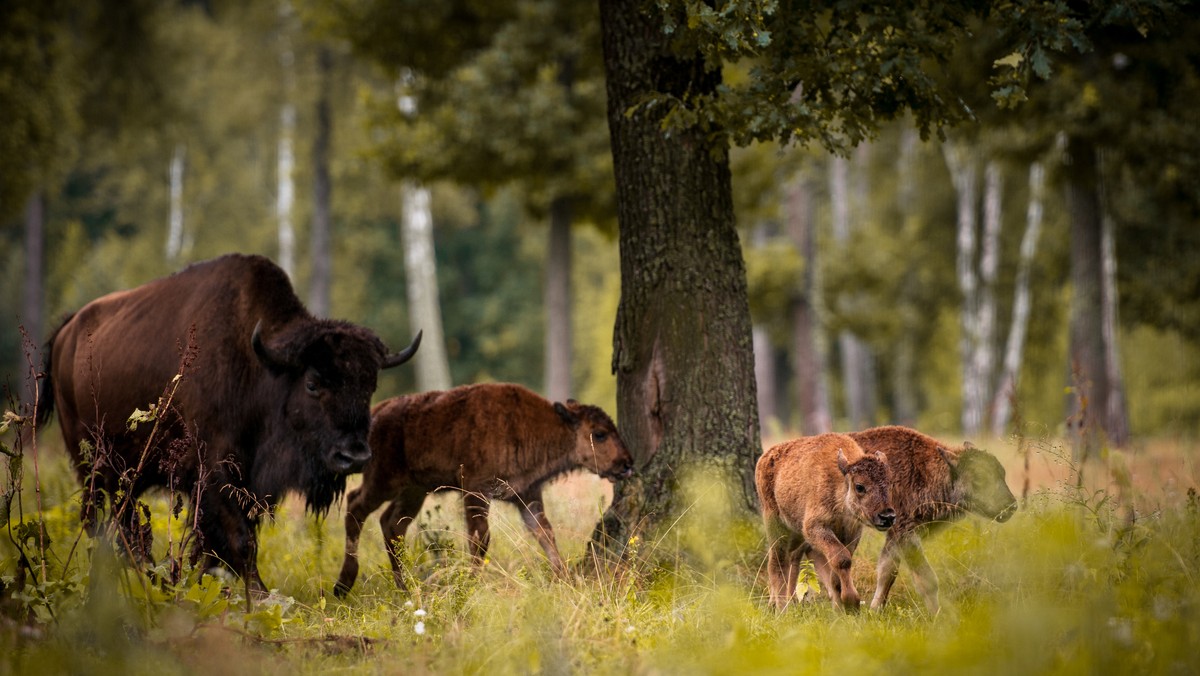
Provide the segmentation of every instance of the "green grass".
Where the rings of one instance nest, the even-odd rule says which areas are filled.
[[[553,487],[547,500],[561,549],[577,571],[572,580],[554,580],[541,553],[512,509],[497,507],[489,562],[478,571],[464,558],[460,506],[452,495],[427,501],[420,532],[407,543],[413,587],[402,593],[393,585],[374,516],[361,540],[362,571],[352,594],[342,602],[328,593],[341,565],[343,539],[339,508],[321,523],[304,514],[299,502],[289,499],[261,532],[260,568],[274,594],[249,609],[236,586],[193,575],[167,592],[147,584],[86,537],[78,538],[77,489],[65,456],[48,443],[38,462],[43,517],[51,543],[46,562],[50,584],[12,591],[18,560],[7,534],[0,535],[0,573],[9,589],[0,606],[0,673],[562,673],[996,673],[1198,673],[1200,666],[1200,508],[1185,492],[1140,494],[1135,517],[1107,491],[1080,493],[1053,487],[1036,492],[1009,523],[1000,525],[970,517],[927,541],[927,556],[940,577],[942,612],[930,617],[903,568],[888,609],[847,616],[823,600],[797,604],[779,616],[766,605],[759,523],[731,518],[720,483],[699,481],[689,485],[688,509],[667,531],[637,544],[638,559],[618,570],[597,570],[584,553],[584,542],[606,499],[602,481],[576,477]],[[867,533],[854,565],[859,591],[869,600],[882,535]],[[26,457],[20,507],[26,520],[37,519],[32,462]],[[168,503],[162,496],[153,499],[157,557],[166,553]],[[1170,447],[1189,458],[1194,448]],[[170,524],[176,543],[183,526]]]

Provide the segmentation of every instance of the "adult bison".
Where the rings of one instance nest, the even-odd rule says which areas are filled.
[[[582,467],[613,480],[631,475],[634,462],[610,417],[601,408],[572,401],[552,403],[519,384],[485,383],[392,398],[375,406],[370,441],[373,457],[364,470],[362,486],[350,492],[347,499],[345,560],[334,593],[343,597],[353,585],[358,573],[357,547],[364,520],[384,502],[391,501],[380,517],[385,543],[397,585],[405,586],[394,546],[419,511],[427,493],[441,489],[462,490],[470,551],[477,560],[484,558],[489,542],[488,516],[489,498],[502,499],[515,505],[558,574],[566,572],[543,508],[542,488],[551,478]]]
[[[811,559],[820,580],[833,604],[852,611],[858,611],[860,598],[851,578],[852,556],[859,542],[864,523],[883,531],[892,526],[896,514],[889,500],[889,463],[882,453],[865,453],[854,440],[845,435],[831,433],[789,440],[773,446],[761,456],[756,465],[756,484],[768,537],[768,579],[771,602],[780,612],[787,607],[795,594],[799,570],[804,558]]]
[[[44,423],[55,406],[66,443],[84,487],[82,519],[95,531],[97,510],[108,495],[119,532],[135,539],[141,523],[134,500],[149,487],[170,487],[190,494],[195,532],[193,562],[222,563],[243,577],[250,590],[264,590],[256,565],[258,522],[289,491],[302,492],[311,511],[324,511],[344,489],[346,474],[360,471],[371,455],[367,444],[370,402],[379,370],[402,364],[416,353],[421,334],[403,351],[391,355],[375,333],[347,322],[313,318],[297,298],[284,271],[260,256],[229,255],[191,266],[171,276],[99,298],[67,318],[48,342],[38,424]],[[128,426],[129,414],[158,401],[167,392],[156,423]],[[134,542],[134,555],[148,553]]]
[[[900,426],[885,426],[847,434],[867,452],[880,452],[886,455],[891,469],[891,497],[896,510],[896,522],[887,534],[877,567],[877,588],[871,605],[874,610],[885,605],[891,588],[897,576],[902,557],[914,573],[916,587],[930,612],[937,613],[939,606],[937,577],[923,553],[921,538],[970,512],[1001,522],[1007,521],[1017,509],[1017,503],[1005,481],[1005,469],[993,455],[968,443],[958,448],[951,447],[915,430]]]

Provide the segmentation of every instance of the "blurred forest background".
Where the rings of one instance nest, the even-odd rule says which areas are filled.
[[[570,396],[617,411],[612,337],[621,284],[598,17],[593,3],[519,2],[380,3],[327,0],[68,2],[3,2],[0,44],[0,373],[11,396],[21,398],[31,371],[28,340],[39,346],[63,315],[108,292],[128,288],[224,252],[262,253],[283,265],[313,313],[362,322],[397,347],[423,328],[422,367],[382,374],[378,396],[486,380],[518,381],[555,398]],[[1015,110],[999,111],[980,82],[975,121],[922,140],[910,120],[884,124],[878,135],[839,158],[820,147],[754,142],[734,150],[732,160],[737,217],[748,276],[763,437],[900,421],[936,432],[1005,435],[1017,419],[1057,435],[1070,415],[1071,193],[1082,170],[1065,149],[1067,138],[1094,139],[1103,227],[1104,313],[1109,379],[1133,435],[1198,435],[1200,428],[1200,129],[1193,117],[1200,100],[1200,21],[1138,46],[1104,45],[1060,70]],[[995,60],[983,33],[956,64]],[[736,63],[724,75],[733,84],[746,75]]]

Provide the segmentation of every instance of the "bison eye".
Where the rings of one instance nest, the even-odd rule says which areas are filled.
[[[855,484],[855,488],[856,492],[860,495],[865,494],[867,491],[866,487],[862,484]]]
[[[307,379],[305,384],[306,390],[310,395],[316,395],[318,392],[318,385],[315,380]]]
[[[593,437],[594,441],[600,442],[604,442],[608,436],[607,432],[602,431],[598,431],[593,433]]]

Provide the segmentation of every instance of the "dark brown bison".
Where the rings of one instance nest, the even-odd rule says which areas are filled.
[[[1017,509],[1017,503],[1005,481],[1005,469],[994,456],[966,442],[962,448],[951,448],[913,429],[899,426],[886,426],[849,434],[866,452],[881,452],[887,456],[891,472],[891,498],[897,514],[894,526],[888,531],[877,568],[877,588],[871,606],[875,609],[883,607],[898,573],[901,557],[913,571],[915,585],[930,612],[938,612],[938,580],[922,551],[921,538],[969,512],[1002,522],[1008,520]]]
[[[365,518],[385,502],[392,501],[380,516],[382,530],[396,584],[405,587],[394,547],[420,509],[428,492],[445,489],[459,490],[463,494],[469,549],[476,560],[482,560],[489,543],[488,515],[489,499],[501,499],[517,506],[527,527],[543,548],[556,574],[566,572],[543,508],[542,489],[549,480],[569,471],[583,467],[613,481],[631,475],[633,461],[610,417],[600,408],[572,401],[553,403],[517,384],[485,383],[398,397],[380,403],[374,408],[370,442],[373,457],[364,469],[362,486],[349,492],[347,500],[345,560],[334,593],[343,597],[353,585],[358,573],[357,545]]]
[[[881,453],[865,453],[853,439],[841,434],[825,434],[791,440],[771,447],[757,460],[756,483],[768,537],[768,576],[771,602],[780,612],[790,603],[795,594],[799,569],[804,558],[811,559],[821,583],[835,607],[857,610],[861,600],[851,578],[852,556],[858,544],[864,523],[883,531],[891,526],[896,516],[889,500],[888,462]]]
[[[83,519],[94,531],[97,509],[108,495],[120,532],[131,538],[140,521],[132,500],[150,487],[168,486],[190,494],[196,527],[192,560],[226,564],[255,591],[264,590],[256,567],[256,526],[288,490],[303,493],[310,509],[322,513],[344,489],[346,474],[360,471],[369,458],[370,401],[380,369],[403,364],[417,351],[420,335],[405,350],[391,355],[375,333],[351,323],[313,318],[297,298],[284,271],[260,256],[229,255],[191,266],[171,276],[99,298],[70,316],[49,339],[38,421],[43,424],[56,406],[65,442],[84,484]],[[131,413],[159,400],[180,370],[182,346],[191,344],[194,363],[187,366],[152,439],[154,424],[126,425]]]

